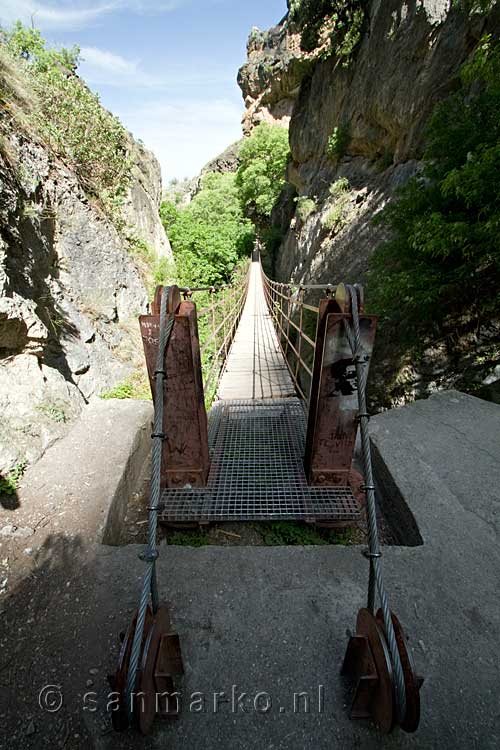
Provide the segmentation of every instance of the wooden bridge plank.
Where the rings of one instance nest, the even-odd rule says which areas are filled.
[[[219,384],[218,397],[223,400],[242,399],[259,399],[289,397],[295,395],[295,389],[280,348],[276,333],[265,300],[259,262],[253,261],[251,267],[248,295],[242,315],[228,358],[226,367]]]

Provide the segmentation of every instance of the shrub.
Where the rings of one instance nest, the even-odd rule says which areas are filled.
[[[302,0],[289,0],[288,4],[290,15],[290,19],[297,27],[301,33],[301,48],[305,51],[313,51],[320,43],[321,30],[326,21],[333,25],[330,39],[331,51],[341,59],[344,66],[350,65],[354,51],[361,38],[366,12],[367,0]]]
[[[37,406],[37,410],[52,420],[59,423],[64,423],[67,421],[67,417],[64,408],[55,403],[48,403],[46,404],[41,404]]]
[[[348,178],[344,177],[340,177],[329,187],[329,192],[332,197],[337,198],[347,192],[349,188],[349,183]]]
[[[474,13],[487,12],[492,9],[495,3],[495,0],[452,0],[452,4],[461,10],[470,13]]]
[[[304,223],[310,215],[312,213],[317,209],[315,201],[307,196],[302,196],[298,198],[297,197],[296,215],[300,222]]]
[[[247,215],[253,218],[258,223],[267,223],[274,205],[285,184],[285,172],[289,154],[288,133],[287,129],[277,125],[273,126],[264,122],[256,127],[250,136],[243,141],[239,152],[240,164],[236,178],[236,183],[241,201]]]
[[[500,224],[500,185],[498,178],[500,167],[500,45],[485,37],[462,69],[460,88],[437,106],[427,126],[424,174],[411,179],[400,192],[398,198],[383,211],[379,219],[392,230],[392,239],[380,247],[375,256],[372,278],[372,296],[379,311],[392,321],[405,320],[405,330],[438,328],[446,321],[465,313],[470,318],[479,320],[500,312],[500,251],[498,243],[498,228]]]
[[[148,378],[145,369],[143,368],[137,370],[125,381],[119,384],[113,388],[100,394],[100,398],[105,400],[114,399],[118,399],[123,400],[128,399],[147,400],[151,400],[151,392]]]
[[[9,471],[3,477],[0,473],[0,494],[14,495],[17,489],[20,481],[27,468],[27,461],[22,461],[18,463]]]
[[[47,48],[46,43],[38,30],[26,28],[18,21],[10,31],[4,33],[8,53],[22,64],[28,87],[32,90],[39,103],[29,116],[31,123],[49,147],[63,159],[76,173],[83,187],[90,193],[100,198],[105,206],[111,211],[115,200],[130,177],[127,133],[119,121],[101,106],[98,96],[90,91],[75,73],[79,60],[79,48],[55,50]]]
[[[334,182],[330,187],[329,191],[330,195],[335,201],[333,205],[323,217],[322,222],[323,226],[331,230],[335,228],[340,229],[344,226],[346,220],[347,210],[350,202],[349,195],[349,183],[347,178],[341,177]]]
[[[335,127],[327,142],[326,153],[328,157],[335,161],[340,160],[345,154],[350,142],[350,126],[346,123],[342,123]]]

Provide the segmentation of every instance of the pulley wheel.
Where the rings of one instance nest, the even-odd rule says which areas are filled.
[[[148,734],[151,730],[156,713],[161,711],[162,704],[168,705],[168,695],[163,695],[164,691],[161,686],[157,683],[156,676],[158,657],[162,638],[167,636],[171,631],[170,619],[167,606],[163,604],[159,606],[144,644],[137,686],[140,697],[136,703],[136,715],[139,728],[142,734]]]
[[[356,627],[356,636],[363,636],[367,639],[375,665],[378,678],[378,684],[372,695],[370,710],[374,722],[382,733],[390,733],[393,727],[395,718],[394,705],[393,676],[390,655],[384,632],[374,616],[368,609],[363,608],[358,612]]]
[[[161,603],[154,617],[149,606],[147,607],[136,679],[133,691],[132,717],[129,713],[127,702],[127,686],[133,642],[136,629],[138,612],[135,612],[130,625],[122,640],[116,674],[108,678],[112,690],[118,695],[118,704],[112,712],[112,723],[115,730],[122,731],[134,725],[144,734],[150,733],[157,712],[164,718],[175,718],[178,714],[178,706],[172,707],[170,697],[174,692],[173,676],[183,673],[182,659],[178,635],[171,631],[171,627],[168,606]]]
[[[419,725],[420,717],[420,698],[419,691],[423,680],[416,675],[415,667],[412,652],[408,645],[408,640],[396,615],[391,612],[391,616],[396,638],[396,641],[402,665],[405,685],[406,699],[406,712],[404,717],[400,724],[401,728],[408,733],[412,733],[416,731]],[[385,635],[385,629],[382,610],[380,608],[376,615],[376,619]]]
[[[129,670],[131,653],[137,621],[138,613],[136,609],[126,633],[121,638],[122,641],[118,661],[117,669],[114,675],[108,677],[109,684],[113,692],[117,694],[118,703],[114,708],[112,712],[112,722],[113,728],[117,731],[123,731],[131,725],[128,709],[126,690]],[[143,645],[147,638],[152,625],[153,618],[149,606],[146,613],[143,635]]]

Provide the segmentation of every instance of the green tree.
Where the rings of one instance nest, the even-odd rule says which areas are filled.
[[[177,284],[195,286],[216,285],[226,282],[239,259],[250,252],[254,241],[254,230],[250,221],[244,217],[238,194],[234,174],[220,174],[210,173],[203,177],[201,190],[185,208],[180,209],[168,202],[163,203],[160,212],[171,241],[177,270]]]
[[[236,183],[239,189],[240,198],[245,210],[246,214],[255,220],[257,224],[267,224],[273,207],[286,182],[285,177],[286,166],[289,156],[288,131],[280,126],[273,126],[264,122],[256,127],[248,138],[243,141],[239,152],[240,164],[236,178]]]
[[[167,233],[169,233],[171,228],[179,218],[179,209],[171,200],[166,200],[161,203],[160,210],[160,217],[163,224]]]
[[[392,239],[380,247],[376,254],[372,276],[372,292],[379,311],[394,321],[404,321],[406,329],[433,329],[464,314],[470,319],[480,319],[500,310],[500,247],[498,241],[500,224],[500,46],[486,36],[462,70],[460,88],[438,105],[429,121],[424,172],[408,182],[396,200],[385,209],[380,218],[392,231]]]

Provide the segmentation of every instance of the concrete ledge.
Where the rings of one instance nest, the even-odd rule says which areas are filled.
[[[424,541],[443,544],[449,541],[452,528],[460,532],[457,522],[457,510],[466,517],[470,535],[477,528],[478,539],[483,532],[497,541],[500,535],[500,406],[456,391],[437,392],[429,398],[379,415],[372,420],[370,430],[376,468],[379,474],[380,488],[383,500],[395,514],[396,522],[402,524],[401,534],[416,538],[415,523]],[[441,527],[441,521],[449,513],[449,521]]]
[[[90,542],[95,541],[113,545],[118,543],[122,523],[130,493],[135,488],[151,447],[150,427],[153,414],[152,402],[143,401],[95,399],[86,409],[81,418],[64,438],[53,446],[26,474],[19,492],[20,507],[12,515],[13,523],[36,527],[46,518],[50,519],[51,532],[60,530],[69,535],[80,535]]]

